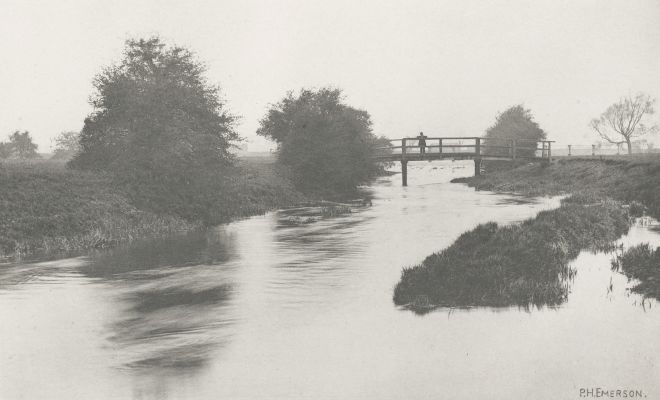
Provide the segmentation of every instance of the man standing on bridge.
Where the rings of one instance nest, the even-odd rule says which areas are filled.
[[[426,140],[426,136],[422,133],[424,132],[420,132],[419,136],[417,137],[418,141],[418,145],[420,149],[420,154],[422,159],[425,153],[426,143],[425,138]]]

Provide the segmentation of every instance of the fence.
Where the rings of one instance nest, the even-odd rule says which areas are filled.
[[[561,146],[555,146],[552,151],[554,156],[604,156],[627,155],[628,151],[627,145],[574,145]],[[660,149],[644,148],[637,146],[632,146],[632,154],[660,154]]]

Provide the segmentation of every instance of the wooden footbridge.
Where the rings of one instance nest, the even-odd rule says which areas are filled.
[[[543,140],[489,139],[477,137],[425,137],[426,146],[420,146],[418,137],[405,138],[390,140],[389,146],[379,148],[374,158],[379,161],[388,162],[400,162],[402,169],[402,185],[407,187],[407,164],[411,161],[424,161],[449,159],[456,160],[473,159],[475,166],[475,175],[480,175],[482,160],[509,160],[524,159],[532,161],[552,162],[551,141]]]

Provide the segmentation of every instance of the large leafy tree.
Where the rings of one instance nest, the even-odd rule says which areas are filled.
[[[590,125],[595,132],[603,139],[614,144],[619,144],[626,143],[628,148],[628,153],[632,154],[632,140],[645,134],[657,132],[658,128],[657,125],[648,126],[643,123],[644,117],[652,115],[654,112],[653,106],[656,101],[648,95],[641,93],[633,97],[627,97],[623,98],[618,102],[610,106],[602,113],[600,117],[591,121]]]
[[[197,217],[203,206],[193,213],[189,208],[191,204],[199,204],[198,197],[191,197],[196,193],[205,192],[211,199],[214,194],[208,194],[209,188],[214,187],[222,173],[223,168],[231,162],[230,148],[238,136],[234,129],[235,117],[227,111],[217,86],[209,84],[205,76],[205,68],[188,49],[164,44],[158,37],[147,39],[127,40],[122,61],[105,69],[94,80],[95,92],[90,101],[94,110],[85,121],[79,140],[80,150],[71,162],[73,167],[110,171],[131,189],[135,200],[170,211],[182,208],[186,216]]]
[[[377,139],[372,132],[370,116],[366,111],[357,109],[345,104],[340,89],[323,88],[318,90],[303,89],[296,95],[291,91],[278,103],[271,106],[266,115],[261,121],[257,134],[275,140],[279,146],[278,161],[292,168],[297,186],[307,189],[351,190],[371,176],[378,170],[378,166],[371,158],[377,143]]]
[[[148,39],[127,40],[124,58],[119,64],[106,69],[93,80],[96,91],[91,100],[94,111],[86,120],[80,137],[81,150],[73,164],[83,168],[126,171],[141,169],[152,175],[185,175],[199,168],[213,168],[226,164],[231,157],[228,151],[232,140],[239,138],[232,127],[236,118],[228,113],[219,95],[219,87],[209,84],[204,76],[205,66],[196,60],[190,51],[181,47],[167,47],[158,37]]]
[[[511,140],[516,140],[517,146],[517,155],[522,157],[529,156],[533,156],[535,152],[534,149],[537,145],[536,141],[545,140],[547,136],[545,131],[541,129],[538,123],[534,121],[531,110],[525,109],[523,105],[515,105],[502,112],[497,116],[494,124],[486,130],[485,136],[486,140],[484,144],[498,146],[508,146]],[[490,148],[486,147],[486,152],[492,154],[496,154],[500,152],[508,153],[508,149]]]

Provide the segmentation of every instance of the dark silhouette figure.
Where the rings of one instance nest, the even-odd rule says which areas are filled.
[[[424,132],[420,132],[419,136],[417,137],[418,141],[418,145],[420,149],[420,155],[423,157],[425,153],[426,147],[426,136],[422,133]]]

